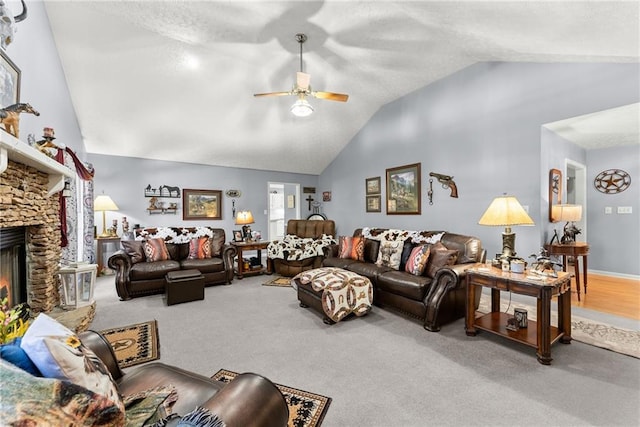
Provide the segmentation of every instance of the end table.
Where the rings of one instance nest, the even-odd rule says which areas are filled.
[[[266,250],[269,243],[269,241],[251,241],[247,242],[230,242],[237,250],[237,267],[235,271],[238,279],[242,279],[246,275],[265,274],[263,273],[271,274],[272,272],[271,260],[267,259],[266,268],[262,264],[261,251]],[[245,268],[243,254],[244,251],[257,251],[257,257],[261,262],[260,266]]]
[[[547,244],[543,247],[548,251],[548,255],[557,255],[562,256],[563,262],[563,270],[567,272],[567,260],[569,256],[574,257],[575,266],[574,270],[575,272],[578,301],[581,300],[580,295],[581,291],[580,278],[580,272],[579,257],[583,257],[583,273],[584,293],[587,294],[587,257],[589,253],[589,245],[585,242],[573,242],[569,243],[563,243]]]

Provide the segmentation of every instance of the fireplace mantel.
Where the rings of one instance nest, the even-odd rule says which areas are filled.
[[[0,173],[4,172],[7,168],[8,160],[27,165],[47,174],[49,178],[48,185],[48,196],[60,191],[64,188],[64,177],[75,178],[75,173],[70,169],[36,149],[21,141],[4,131],[0,129]]]

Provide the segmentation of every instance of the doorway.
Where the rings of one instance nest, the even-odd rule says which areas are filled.
[[[588,241],[587,236],[587,221],[586,214],[587,210],[586,179],[587,173],[586,166],[582,164],[569,159],[565,159],[565,172],[566,180],[565,185],[567,198],[566,203],[571,204],[582,205],[582,216],[580,221],[576,222],[576,226],[581,230],[581,234],[576,236],[576,240],[584,241]]]
[[[286,232],[286,224],[289,219],[300,219],[300,184],[294,183],[288,183],[268,182],[268,237],[270,241],[283,239]]]

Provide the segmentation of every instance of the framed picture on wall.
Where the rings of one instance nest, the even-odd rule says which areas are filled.
[[[381,196],[379,195],[374,195],[370,196],[366,196],[366,212],[381,212]]]
[[[19,69],[10,59],[2,49],[0,49],[0,107],[6,107],[18,103],[20,100],[20,84],[21,74]]]
[[[222,220],[222,190],[207,190],[183,189],[183,220]]]
[[[371,195],[380,194],[381,192],[381,178],[379,177],[375,177],[371,178],[367,178],[365,181],[366,185],[366,195]]]
[[[398,167],[386,169],[386,190],[387,214],[391,215],[396,214],[421,214],[421,164],[417,163]]]

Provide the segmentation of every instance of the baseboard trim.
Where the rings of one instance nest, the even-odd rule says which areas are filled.
[[[612,272],[588,269],[588,274],[595,274],[605,276],[621,278],[629,279],[634,280],[640,280],[640,275],[625,274],[623,273]]]

